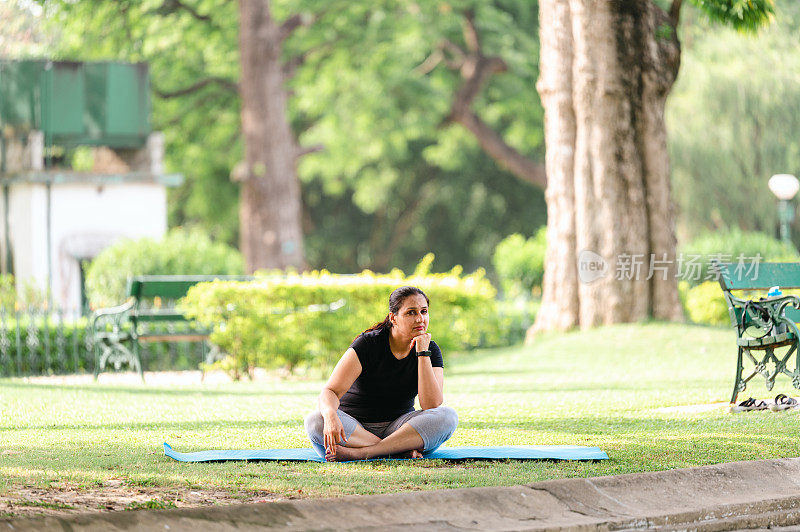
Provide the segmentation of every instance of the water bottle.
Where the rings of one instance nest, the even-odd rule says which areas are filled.
[[[767,296],[770,297],[777,297],[782,295],[782,291],[781,291],[779,286],[774,286],[769,289]]]

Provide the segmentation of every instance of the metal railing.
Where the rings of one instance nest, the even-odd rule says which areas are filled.
[[[14,377],[84,373],[94,373],[95,356],[90,328],[90,317],[79,309],[52,309],[28,307],[11,309],[0,307],[0,377]],[[141,357],[146,370],[166,370],[197,369],[203,358],[202,346],[196,343],[178,342],[143,343]]]
[[[19,309],[0,308],[0,376],[15,376],[78,373],[91,370],[93,363],[92,348],[87,330],[88,319],[78,310],[69,311],[63,309],[51,310],[30,307]]]

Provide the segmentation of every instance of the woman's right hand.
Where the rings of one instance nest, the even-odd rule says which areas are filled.
[[[324,445],[327,453],[334,455],[336,454],[336,444],[342,442],[346,442],[346,436],[343,425],[337,414],[332,415],[334,416],[324,416],[324,423],[323,431],[324,439]]]

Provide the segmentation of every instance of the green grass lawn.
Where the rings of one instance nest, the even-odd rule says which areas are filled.
[[[571,444],[599,446],[609,454],[610,460],[592,463],[564,462],[496,462],[386,461],[337,464],[309,463],[236,463],[184,464],[164,458],[161,444],[165,441],[181,452],[215,448],[308,447],[301,419],[312,409],[322,382],[294,380],[190,387],[112,386],[100,385],[62,386],[27,384],[17,380],[0,380],[0,494],[24,487],[47,487],[59,482],[90,489],[117,478],[128,485],[189,489],[196,488],[268,493],[283,497],[317,497],[427,489],[519,484],[554,478],[606,475],[684,467],[750,459],[797,456],[800,413],[753,412],[733,415],[722,409],[657,411],[664,407],[724,402],[729,398],[736,352],[732,331],[670,323],[618,326],[544,337],[533,346],[480,351],[447,356],[445,401],[460,413],[460,425],[448,445]],[[742,397],[772,398],[777,392],[793,393],[785,377],[768,393],[762,381],[752,383]]]

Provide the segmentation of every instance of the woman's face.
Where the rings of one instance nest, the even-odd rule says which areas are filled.
[[[396,331],[399,335],[411,338],[417,336],[426,332],[429,324],[428,304],[424,296],[419,294],[415,294],[405,298],[398,312],[392,316],[392,323]]]

